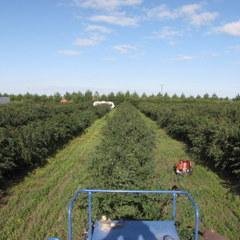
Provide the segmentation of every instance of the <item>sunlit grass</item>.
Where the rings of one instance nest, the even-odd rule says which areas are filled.
[[[0,240],[19,240],[23,239],[30,240],[42,240],[47,238],[47,236],[59,236],[62,240],[66,239],[67,222],[66,207],[76,188],[83,188],[87,186],[89,179],[88,167],[89,160],[97,145],[101,143],[101,131],[106,122],[104,119],[110,115],[98,120],[89,128],[85,134],[75,139],[68,144],[53,157],[49,159],[47,164],[43,167],[36,170],[28,176],[20,183],[10,189],[4,204],[0,208]],[[185,145],[177,141],[172,139],[152,121],[142,115],[148,125],[155,130],[157,136],[154,157],[156,163],[154,184],[150,189],[171,189],[173,185],[177,185],[181,189],[185,189],[191,193],[200,207],[201,219],[201,230],[206,228],[211,229],[211,227],[231,240],[235,240],[239,238],[240,221],[240,201],[239,197],[229,192],[229,189],[223,186],[223,181],[215,174],[202,165],[194,164],[193,175],[184,177],[175,175],[173,168],[174,164],[180,159],[189,159],[190,157],[186,152]],[[183,229],[192,224],[192,218],[193,214],[190,207],[183,200],[179,199],[177,210],[177,218],[180,223],[180,228]],[[75,229],[78,233],[82,233],[84,228],[83,213],[76,207],[75,216],[78,222]],[[81,239],[81,234],[78,234],[76,239]]]
[[[84,187],[85,181],[88,177],[87,166],[88,155],[93,152],[95,147],[99,142],[101,129],[105,122],[104,118],[95,122],[87,131],[84,135],[77,138],[70,142],[64,149],[59,151],[54,157],[50,158],[45,166],[36,170],[28,176],[20,183],[10,189],[6,200],[6,204],[1,206],[0,211],[0,227],[1,231],[0,240],[14,240],[27,239],[42,240],[47,238],[47,236],[58,236],[62,239],[66,239],[66,225],[67,221],[66,214],[66,207],[75,190]]]
[[[149,119],[145,120],[156,130],[157,135],[157,139],[155,151],[156,171],[156,188],[161,189],[170,189],[175,185],[179,188],[189,191],[192,194],[200,209],[201,221],[201,230],[208,229],[213,229],[224,235],[229,239],[235,240],[239,238],[240,220],[240,197],[230,192],[230,189],[224,187],[224,182],[217,175],[207,168],[194,162],[193,170],[193,174],[189,176],[177,176],[173,170],[173,166],[181,159],[191,159],[191,157],[187,154],[185,145],[169,137],[164,130],[158,128],[156,124]],[[187,202],[179,199],[178,212],[178,219],[183,228],[192,225],[193,219],[189,216],[188,218],[190,207],[186,204]]]

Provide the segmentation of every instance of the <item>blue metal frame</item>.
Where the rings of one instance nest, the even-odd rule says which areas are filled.
[[[76,191],[68,206],[68,240],[73,240],[72,218],[72,212],[74,205],[75,202],[78,198],[81,193],[85,193],[88,194],[88,240],[92,240],[92,194],[95,193],[117,193],[138,194],[165,194],[172,195],[173,199],[172,201],[173,203],[173,209],[172,216],[174,221],[176,221],[176,203],[177,195],[181,195],[186,196],[191,203],[194,209],[195,215],[195,223],[194,236],[194,240],[198,240],[199,222],[199,209],[193,198],[189,193],[185,191],[165,190],[111,190],[91,189],[81,189]]]

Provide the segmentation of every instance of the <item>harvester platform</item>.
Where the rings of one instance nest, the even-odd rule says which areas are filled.
[[[193,208],[195,223],[194,222],[193,240],[198,240],[199,220],[199,212],[198,207],[191,195],[187,191],[173,190],[112,190],[90,189],[80,189],[75,193],[68,206],[68,240],[73,240],[73,234],[72,211],[75,203],[79,196],[83,194],[87,195],[88,220],[86,236],[85,240],[178,240],[180,239],[178,234],[176,225],[177,197],[184,196],[189,200]],[[172,210],[171,219],[167,220],[132,220],[128,219],[120,220],[111,220],[104,216],[103,215],[101,220],[93,219],[92,214],[93,195],[98,193],[107,194],[126,194],[143,195],[147,194],[164,195],[170,195],[172,202]],[[49,240],[58,240],[58,238],[49,238]]]
[[[93,230],[92,240],[150,240],[179,240],[178,234],[175,226],[174,221],[120,221],[122,222],[116,221],[112,221],[109,228],[106,224],[100,221],[97,221],[94,226],[94,232]],[[113,225],[113,227],[110,226]]]

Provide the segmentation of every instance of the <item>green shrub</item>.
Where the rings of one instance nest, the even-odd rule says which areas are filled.
[[[128,103],[122,103],[115,111],[113,115],[108,120],[105,128],[103,131],[103,137],[101,143],[92,157],[91,163],[88,170],[91,172],[92,180],[90,184],[90,188],[115,189],[147,189],[151,188],[154,166],[153,153],[155,138],[153,130],[148,127],[140,114],[135,107]],[[147,204],[146,197],[133,196],[127,195],[112,194],[107,196],[105,195],[100,195],[94,203],[96,216],[103,214],[115,219],[124,217],[129,218],[144,218],[149,217],[149,209],[155,207],[152,205]],[[151,196],[147,198],[151,200]]]
[[[145,114],[157,122],[159,126],[165,128],[170,135],[177,139],[184,141],[189,147],[190,151],[200,158],[199,159],[218,170],[222,171],[232,179],[238,181],[240,180],[240,123],[239,125],[240,112],[239,103],[221,103],[223,104],[206,102],[185,103],[181,102],[172,104],[173,103],[157,103],[143,102],[138,104],[138,108]]]
[[[82,110],[82,106],[78,105],[73,105],[63,106],[59,105],[52,109],[52,111],[48,118],[42,119],[35,118],[39,116],[39,112],[33,107],[32,112],[36,112],[36,116],[32,115],[31,120],[26,121],[20,120],[23,119],[21,114],[20,118],[11,122],[13,126],[7,126],[0,128],[0,183],[1,185],[8,180],[20,174],[24,174],[29,170],[45,163],[48,156],[52,154],[76,135],[80,134],[88,127],[99,117],[103,116],[109,109],[103,108],[99,109],[98,107],[94,108],[90,105],[87,110]],[[13,110],[15,115],[17,111]],[[28,123],[25,125],[22,123]]]

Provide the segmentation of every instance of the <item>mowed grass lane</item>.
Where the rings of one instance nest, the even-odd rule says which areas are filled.
[[[70,142],[64,149],[59,151],[54,157],[50,158],[47,165],[36,170],[21,182],[9,190],[9,196],[5,199],[6,203],[3,203],[0,208],[0,240],[10,240],[29,239],[40,240],[45,239],[49,236],[57,236],[62,239],[66,239],[66,226],[67,222],[66,207],[76,188],[83,188],[88,185],[89,177],[89,173],[87,172],[89,161],[97,145],[101,143],[101,131],[106,122],[105,118],[98,120],[88,129],[86,133]],[[185,145],[171,138],[151,120],[142,115],[147,124],[156,131],[157,136],[154,157],[156,165],[155,170],[155,180],[151,189],[171,189],[173,185],[177,185],[181,189],[188,190],[193,196],[200,207],[201,219],[201,229],[208,228],[213,228],[231,240],[239,239],[240,219],[240,210],[239,212],[240,201],[239,196],[230,193],[228,188],[224,187],[221,179],[215,174],[206,168],[198,164],[194,164],[194,170],[192,175],[184,177],[176,176],[173,170],[174,164],[180,159],[189,159],[190,157],[186,152]],[[192,223],[192,218],[193,214],[190,207],[183,200],[179,200],[177,207],[177,218],[180,222],[180,228],[184,229]],[[83,232],[84,227],[83,220],[84,218],[80,211],[76,211],[78,215],[78,224],[76,228],[79,233]],[[80,234],[75,239],[82,239]]]
[[[62,239],[66,239],[67,210],[66,207],[70,199],[77,188],[85,187],[86,180],[88,179],[87,164],[89,156],[100,142],[101,130],[105,122],[105,118],[98,120],[87,130],[85,134],[75,139],[68,144],[54,156],[50,158],[45,166],[36,170],[15,186],[10,189],[8,195],[0,207],[0,239],[3,240],[40,240],[47,239],[47,236],[58,236]]]
[[[181,159],[191,159],[191,157],[187,154],[185,145],[169,137],[164,130],[158,128],[155,122],[143,116],[148,124],[152,126],[156,131],[157,137],[155,152],[156,171],[155,188],[160,189],[171,189],[175,184],[178,188],[187,190],[192,194],[200,209],[201,221],[201,230],[208,229],[213,229],[224,235],[227,239],[232,240],[240,239],[239,237],[240,223],[240,197],[230,192],[228,188],[224,186],[224,182],[217,175],[207,168],[194,162],[193,170],[193,174],[189,176],[177,176],[173,170],[174,165]],[[187,228],[192,223],[194,219],[192,219],[193,213],[190,206],[187,205],[187,201],[181,200],[179,199],[177,207],[177,218],[180,222],[180,228]]]

